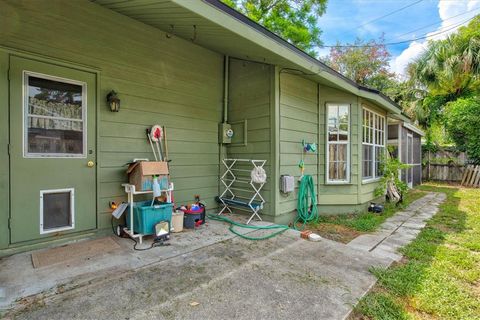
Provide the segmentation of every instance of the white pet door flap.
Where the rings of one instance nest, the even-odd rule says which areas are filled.
[[[44,190],[40,192],[40,234],[72,229],[74,228],[74,188],[69,189],[51,190]]]

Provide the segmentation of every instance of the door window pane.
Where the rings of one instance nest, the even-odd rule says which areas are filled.
[[[75,84],[28,75],[27,77],[28,89],[26,96],[26,155],[53,156],[73,156],[84,155],[84,116],[85,112],[84,107],[84,86],[79,84]]]

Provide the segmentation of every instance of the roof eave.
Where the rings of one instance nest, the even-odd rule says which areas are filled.
[[[251,41],[269,51],[274,55],[279,55],[297,66],[300,70],[330,82],[343,89],[360,97],[373,101],[382,108],[393,114],[401,114],[401,108],[387,97],[378,91],[358,85],[352,80],[347,78],[288,42],[247,17],[221,2],[217,0],[187,1],[179,0],[170,0],[178,5],[197,14],[210,21],[218,24],[241,37],[247,38]]]

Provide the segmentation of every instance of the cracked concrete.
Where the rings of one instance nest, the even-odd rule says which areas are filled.
[[[369,271],[371,267],[386,267],[401,257],[396,250],[414,239],[429,218],[435,214],[439,203],[446,197],[442,194],[431,193],[412,203],[407,209],[388,219],[375,233],[358,237],[347,245],[325,239],[315,242],[303,241],[297,231],[289,230],[280,236],[264,241],[248,241],[235,236],[229,232],[225,224],[214,221],[198,230],[173,235],[172,245],[141,252],[133,251],[129,239],[116,239],[123,248],[119,251],[105,254],[86,261],[78,261],[36,269],[32,268],[29,253],[20,254],[0,260],[0,281],[8,290],[8,301],[3,301],[3,308],[9,305],[15,307],[2,315],[7,318],[24,319],[226,319],[289,319],[293,318],[346,319],[356,303],[376,283],[376,279]]]
[[[377,231],[371,234],[362,235],[352,240],[347,246],[357,249],[361,251],[369,252],[379,257],[389,258],[398,261],[403,257],[398,253],[398,249],[408,244],[415,239],[418,234],[426,225],[426,221],[432,217],[438,210],[438,205],[445,200],[446,195],[442,193],[428,193],[426,196],[413,202],[403,211],[397,213],[393,216],[387,219],[380,227]]]
[[[324,239],[318,242],[311,242],[301,239],[297,231],[289,230],[280,236],[264,241],[251,241],[233,237],[141,267],[133,268],[119,268],[117,272],[106,274],[100,270],[96,278],[86,283],[75,280],[62,284],[61,289],[49,294],[38,294],[31,298],[26,308],[18,308],[5,315],[21,319],[184,319],[279,319],[296,318],[345,319],[352,307],[375,282],[375,278],[369,271],[370,267],[386,267],[393,261],[386,258],[379,259],[371,254],[367,254],[333,241]],[[159,255],[165,248],[159,247],[155,250]],[[60,267],[50,267],[50,272]],[[192,306],[192,301],[199,304]]]

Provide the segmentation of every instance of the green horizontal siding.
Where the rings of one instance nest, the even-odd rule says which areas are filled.
[[[174,36],[169,37],[163,32],[87,1],[44,1],[40,7],[36,2],[5,0],[0,2],[0,46],[13,49],[0,51],[0,112],[8,114],[8,53],[23,52],[28,56],[41,56],[51,61],[98,71],[97,150],[97,197],[98,229],[110,228],[109,200],[124,201],[125,195],[120,183],[126,182],[125,164],[135,158],[153,158],[150,147],[145,138],[145,129],[157,123],[167,126],[172,181],[175,185],[175,198],[177,203],[190,202],[195,194],[200,194],[210,208],[216,208],[214,198],[218,193],[219,184],[218,179],[219,166],[218,123],[222,121],[223,79],[223,56]],[[354,95],[318,84],[301,76],[278,71],[274,66],[231,59],[228,122],[247,121],[246,146],[232,145],[222,148],[222,156],[268,160],[266,168],[269,179],[262,193],[267,202],[263,214],[273,216],[285,215],[295,210],[297,191],[289,195],[281,195],[278,189],[278,174],[301,175],[298,167],[302,150],[300,143],[303,139],[318,144],[318,154],[305,154],[306,174],[312,175],[318,188],[319,204],[325,208],[346,207],[358,208],[358,205],[372,200],[376,183],[361,184],[361,100]],[[326,145],[325,106],[327,102],[351,104],[351,182],[345,185],[329,185],[325,183],[325,156]],[[5,222],[8,218],[8,169],[0,170],[0,219]],[[121,111],[117,113],[110,112],[104,100],[107,93],[113,89],[118,92],[122,102]],[[6,116],[0,119],[0,148],[6,150],[8,142],[8,124]],[[8,246],[8,223],[0,223],[0,248]],[[8,164],[8,154],[0,153],[1,160]],[[383,110],[371,107],[384,114]]]
[[[280,124],[279,130],[280,132],[279,146],[280,158],[280,175],[291,175],[298,179],[301,173],[298,165],[302,158],[302,154],[303,148],[301,142],[304,140],[310,143],[318,143],[318,134],[319,130],[318,115],[318,85],[314,82],[295,75],[284,72],[280,72],[280,106],[279,110]],[[297,206],[298,184],[296,184],[295,191],[289,194],[284,194],[277,190],[280,199],[279,209],[276,215],[283,215],[295,210]],[[318,154],[309,153],[304,155],[305,170],[305,174],[312,175],[316,185],[318,182]]]
[[[266,201],[262,214],[265,215],[273,215],[273,207],[271,203],[271,197],[273,170],[274,166],[270,161],[272,152],[271,143],[271,117],[270,113],[271,97],[270,90],[271,82],[271,66],[263,64],[234,59],[230,59],[229,96],[228,123],[231,123],[247,121],[247,132],[243,132],[243,124],[235,126],[237,129],[236,135],[242,136],[242,138],[235,138],[232,142],[244,143],[243,136],[246,133],[247,145],[227,145],[227,157],[232,158],[267,160],[265,168],[268,179],[262,190],[261,194]],[[252,194],[236,190],[235,192],[242,196],[248,197]],[[233,187],[244,188],[248,188],[245,184],[238,183]],[[250,179],[249,174],[245,173],[241,174],[238,175],[246,179]],[[251,166],[243,167],[240,164],[240,168],[251,169]]]
[[[120,184],[127,181],[124,164],[134,158],[154,158],[145,135],[145,129],[157,123],[167,127],[169,154],[171,161],[171,178],[175,185],[174,197],[177,203],[185,203],[193,200],[194,194],[200,194],[210,208],[217,207],[214,199],[218,191],[219,148],[218,143],[218,124],[221,120],[223,89],[223,56],[176,37],[167,38],[165,33],[87,1],[45,1],[41,6],[34,2],[1,1],[0,6],[0,45],[68,63],[86,66],[100,70],[97,122],[98,140],[97,150],[98,208],[98,228],[108,228],[110,223],[108,204],[110,200],[124,201],[126,197]],[[113,89],[118,92],[121,102],[121,109],[119,113],[110,112],[104,101],[107,93]],[[5,77],[3,66],[4,59],[0,59],[0,77]],[[0,78],[0,90],[4,87],[5,80]]]

